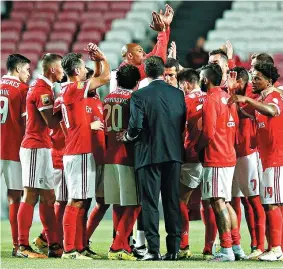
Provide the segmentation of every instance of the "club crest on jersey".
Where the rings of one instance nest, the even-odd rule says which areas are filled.
[[[41,100],[43,105],[49,105],[51,103],[50,96],[47,94],[43,94],[45,95],[41,95]]]
[[[229,104],[228,103],[228,100],[229,98],[222,97],[221,100],[221,102],[225,105]]]
[[[85,85],[85,82],[78,82],[77,89],[83,89]]]
[[[233,117],[231,116],[233,115],[230,115],[229,120],[228,124],[227,122],[227,127],[235,127],[235,122]]]
[[[88,113],[92,113],[92,108],[88,106],[86,106],[86,112]]]

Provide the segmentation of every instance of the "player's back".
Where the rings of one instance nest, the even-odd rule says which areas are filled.
[[[204,117],[211,117],[210,121],[204,120],[204,125],[209,124],[209,122],[215,122],[214,126],[203,126],[205,134],[210,128],[210,133],[214,133],[213,138],[210,140],[208,145],[205,149],[204,162],[204,166],[221,167],[228,167],[236,165],[236,153],[234,148],[236,141],[236,131],[238,127],[238,117],[235,105],[228,105],[228,101],[230,97],[230,95],[219,87],[215,87],[207,96],[207,99],[203,106],[204,113]],[[216,128],[213,130],[211,129]]]
[[[0,99],[0,113],[1,135],[1,160],[8,160],[19,161],[19,152],[24,133],[24,122],[22,118],[25,114],[26,106],[26,97],[28,86],[20,81],[17,77],[5,75],[1,78]]]
[[[120,89],[117,89],[105,97],[103,105],[104,105],[104,118],[105,122],[106,134],[108,137],[107,144],[106,157],[105,164],[118,164],[130,166],[134,166],[134,153],[132,144],[126,144],[117,141],[116,136],[117,132],[120,132],[127,129],[130,115],[130,100],[132,91]]]
[[[184,144],[185,150],[185,161],[188,163],[192,163],[199,162],[197,154],[195,150],[195,146],[201,134],[202,128],[202,110],[203,104],[206,99],[206,93],[201,91],[200,89],[195,89],[189,94],[185,96],[186,110],[186,119],[185,140]]]
[[[51,144],[49,133],[49,129],[40,112],[49,109],[53,108],[54,100],[54,94],[52,88],[52,83],[48,80],[42,76],[36,80],[30,87],[27,95],[26,104],[27,115],[26,128],[25,135],[21,146],[24,148],[50,148]]]

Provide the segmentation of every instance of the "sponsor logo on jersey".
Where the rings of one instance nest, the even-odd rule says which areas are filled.
[[[41,95],[41,100],[43,105],[49,105],[51,102],[50,96],[47,94],[43,94],[45,95]]]
[[[88,113],[92,113],[92,108],[88,106],[86,106],[86,112]]]
[[[230,113],[229,122],[227,124],[228,127],[235,127],[235,124],[234,119]]]
[[[258,124],[258,128],[265,128],[265,126],[264,122],[259,122]]]
[[[83,89],[85,86],[85,82],[78,82],[77,89]]]

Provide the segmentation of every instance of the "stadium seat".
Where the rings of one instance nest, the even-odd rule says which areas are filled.
[[[11,31],[16,31],[20,32],[22,30],[23,24],[21,21],[9,20],[5,20],[1,22],[1,31],[8,31],[13,30]]]
[[[48,11],[44,12],[36,12],[31,14],[30,19],[30,20],[34,20],[38,21],[42,20],[43,21],[48,21],[48,23],[52,24],[55,19],[56,15],[56,13],[52,11],[48,12]]]
[[[36,10],[39,11],[49,11],[58,12],[60,8],[60,1],[37,1],[35,5]]]
[[[42,20],[36,20],[33,19],[29,20],[26,24],[26,29],[29,30],[33,30],[44,31],[49,32],[51,25],[48,21]]]
[[[143,39],[146,35],[146,31],[147,27],[143,22],[132,19],[117,19],[112,21],[111,29],[120,30],[126,30],[131,32],[133,39],[138,40],[139,40]]]
[[[10,53],[8,54],[15,53],[16,51],[16,43],[11,41],[4,41],[2,42],[1,40],[1,56],[4,53]]]
[[[24,31],[22,35],[22,41],[36,41],[38,43],[42,43],[40,44],[44,45],[47,39],[48,35],[47,35],[48,33],[44,31]]]
[[[86,31],[90,31],[97,30],[103,32],[101,33],[105,33],[109,28],[107,28],[108,26],[103,22],[105,21],[97,20],[99,21],[91,20],[90,21],[86,21],[82,24],[80,25],[80,29]]]
[[[38,61],[41,56],[41,54],[39,54],[31,52],[25,52],[24,56],[28,58],[31,62],[31,69],[34,70],[37,66]]]
[[[133,42],[132,41],[132,36],[130,32],[126,30],[114,30],[114,29],[112,30],[107,32],[105,36],[105,40],[109,40],[108,41],[112,40],[114,41],[119,40],[125,44]]]
[[[9,30],[11,31],[7,31],[1,32],[1,41],[5,41],[18,42],[20,38],[20,36],[19,32],[14,30]]]
[[[63,11],[59,13],[58,13],[57,17],[57,21],[66,22],[70,22],[68,21],[74,22],[78,22],[79,20],[81,21],[80,15],[81,16],[79,12],[75,11]]]
[[[131,19],[139,21],[142,21],[145,25],[149,26],[148,25],[151,21],[152,20],[151,15],[152,14],[145,10],[141,10],[139,11],[133,10],[135,11],[131,11],[127,13],[126,17],[127,19]]]
[[[73,33],[64,31],[65,32],[59,31],[52,31],[50,34],[49,40],[52,41],[61,41],[65,42],[69,44],[73,41],[74,36]]]
[[[105,12],[109,10],[109,3],[105,1],[88,1],[90,2],[86,2],[86,7],[87,11],[101,11]]]
[[[83,1],[78,2],[70,1],[66,1],[63,3],[63,7],[62,10],[67,11],[84,11],[85,9],[85,2]]]
[[[243,1],[234,1],[232,4],[232,9],[237,10],[250,11],[254,11],[255,9],[255,2]]]
[[[55,21],[57,22],[53,24],[53,30],[60,31],[68,31],[72,33],[75,33],[77,29],[77,25],[76,22],[69,21],[65,22],[67,21]]]
[[[89,12],[85,12],[81,14],[79,18],[80,22],[90,21],[90,22],[94,20],[95,21],[101,20],[105,19],[103,17],[103,13],[100,11],[87,11]]]
[[[107,58],[107,59],[109,62],[111,69],[117,68],[119,64],[121,61],[121,54],[114,53],[107,51],[106,50],[105,55]]]
[[[121,55],[121,50],[122,48],[125,44],[125,42],[119,41],[118,40],[114,42],[112,41],[102,41],[99,43],[99,47],[104,53],[109,52],[118,53],[116,54]]]
[[[274,1],[259,1],[255,3],[256,5],[256,9],[258,10],[262,10],[266,11],[271,10],[277,10],[279,7],[278,2]]]
[[[130,10],[131,9],[132,1],[124,1],[118,2],[118,1],[116,2],[112,1],[114,2],[110,2],[110,10],[115,11],[124,11],[126,12]]]
[[[109,12],[105,12],[103,16],[104,20],[107,22],[112,22],[113,19],[122,18],[124,18],[126,14],[126,12],[124,11],[107,11]]]
[[[48,41],[50,42],[46,43],[45,50],[48,52],[55,53],[63,55],[69,52],[69,44],[65,42],[61,41],[62,42],[54,41]]]
[[[77,37],[77,41],[84,42],[88,43],[89,42],[97,43],[101,41],[102,37],[102,33],[99,31],[95,31],[95,30],[91,32],[89,31],[80,31]]]
[[[25,54],[27,52],[32,52],[38,54],[40,54],[42,52],[43,48],[42,44],[34,41],[25,41],[21,42],[20,42],[18,46],[18,50],[20,53]]]
[[[12,12],[10,14],[10,20],[15,21],[19,21],[24,22],[26,21],[28,12],[26,11],[16,10],[12,10]]]
[[[29,1],[13,1],[13,10],[28,11],[32,11],[30,10],[34,9],[34,6],[35,2]]]
[[[150,15],[152,11],[158,11],[158,2],[156,1],[137,1],[133,3],[131,9],[133,11],[137,11],[146,10]]]

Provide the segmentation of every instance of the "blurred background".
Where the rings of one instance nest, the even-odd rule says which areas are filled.
[[[32,61],[32,77],[30,83],[41,73],[40,59],[45,53],[50,52],[63,55],[69,52],[79,52],[83,54],[88,66],[92,67],[91,63],[87,61],[87,56],[84,51],[87,43],[92,42],[97,43],[108,59],[112,69],[117,68],[122,60],[120,51],[123,45],[127,43],[136,42],[142,45],[146,52],[150,51],[156,42],[156,33],[148,27],[151,20],[151,12],[164,8],[166,1],[131,1],[1,1],[1,76],[6,73],[5,61],[10,53],[21,53]],[[175,9],[175,15],[171,28],[171,41],[175,40],[177,47],[177,56],[182,66],[197,68],[207,62],[209,51],[220,47],[226,40],[230,40],[234,47],[235,58],[237,65],[241,65],[248,69],[250,68],[250,57],[253,53],[266,52],[273,56],[277,67],[282,76],[278,81],[283,85],[283,2],[279,1],[167,1]],[[4,180],[1,180],[1,218],[7,218],[7,210],[6,189]],[[108,85],[100,89],[101,96],[105,96],[108,92]],[[60,90],[58,84],[56,90]]]

